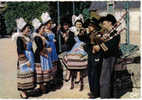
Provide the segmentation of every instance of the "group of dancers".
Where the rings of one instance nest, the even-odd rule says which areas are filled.
[[[112,96],[111,94],[112,90],[111,81],[111,77],[113,73],[113,69],[117,58],[121,55],[118,55],[120,51],[119,45],[120,41],[120,35],[116,35],[114,38],[108,39],[118,32],[115,30],[111,31],[117,22],[114,16],[110,14],[106,16],[101,17],[100,19],[92,18],[87,21],[84,21],[82,13],[78,16],[74,15],[72,17],[72,27],[68,22],[64,22],[63,26],[58,25],[56,34],[52,30],[55,26],[48,12],[44,12],[41,16],[41,21],[36,18],[32,20],[32,25],[27,22],[22,18],[16,19],[17,28],[17,32],[12,35],[12,39],[16,41],[18,58],[17,65],[17,86],[19,91],[22,98],[28,98],[26,90],[38,90],[42,93],[46,93],[48,83],[55,78],[58,67],[66,67],[66,76],[64,79],[67,83],[71,78],[71,85],[70,89],[74,89],[74,78],[76,84],[80,84],[80,91],[82,91],[84,86],[83,79],[84,72],[87,71],[90,91],[87,95],[91,98],[95,98],[99,97],[104,98],[111,98]],[[58,52],[57,48],[59,40],[58,37],[60,33],[61,37],[61,48],[62,52]],[[31,33],[32,26],[35,30]],[[62,66],[57,66],[60,61]],[[109,33],[107,39],[105,33]]]

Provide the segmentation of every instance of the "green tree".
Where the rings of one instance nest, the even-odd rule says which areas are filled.
[[[11,34],[11,33],[16,26],[16,24],[15,20],[20,17],[22,17],[24,18],[26,22],[31,21],[28,23],[32,23],[31,22],[34,18],[38,18],[40,19],[41,14],[46,11],[48,11],[49,12],[52,19],[56,22],[57,22],[57,2],[8,2],[7,5],[7,7],[4,13],[3,12],[5,21],[7,33],[10,34]],[[72,2],[60,2],[60,19],[62,24],[65,20],[63,19],[69,20],[67,21],[71,22],[71,20],[73,13],[73,7]],[[88,9],[90,5],[90,2],[75,2],[75,11],[76,13],[74,14],[78,15],[78,14],[82,13],[86,21],[87,17],[88,19],[89,14]]]
[[[76,11],[76,15],[81,14],[83,14],[84,20],[88,19],[90,16],[89,9],[91,2],[75,2],[75,8],[76,6],[75,11],[76,9],[75,13]]]
[[[8,34],[12,34],[11,33],[16,26],[16,24],[15,20],[20,17],[23,17],[24,18],[26,22],[31,21],[28,23],[32,23],[30,22],[35,18],[40,18],[41,14],[45,11],[48,11],[48,2],[8,2],[7,4],[7,8],[4,13],[5,22],[7,31]]]
[[[2,14],[0,14],[0,35],[2,35],[3,36],[6,32],[6,28],[4,20],[5,22],[5,20]]]

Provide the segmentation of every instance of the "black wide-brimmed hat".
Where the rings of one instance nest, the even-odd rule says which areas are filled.
[[[101,22],[106,21],[112,22],[112,25],[114,25],[117,21],[115,17],[111,14],[107,14],[107,16],[104,16],[100,18],[99,23],[103,23]]]
[[[67,16],[63,16],[61,19],[61,24],[62,26],[67,25],[71,26],[71,24],[72,24],[70,15],[65,15]]]
[[[97,19],[93,17],[89,20],[88,25],[88,26],[92,26],[96,28],[98,30],[102,29],[101,28]]]

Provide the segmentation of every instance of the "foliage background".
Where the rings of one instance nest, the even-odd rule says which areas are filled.
[[[30,24],[32,20],[37,17],[38,19],[39,17],[42,13],[43,12],[48,10],[48,3],[46,2],[8,2],[7,4],[7,8],[4,13],[5,22],[7,31],[7,33],[11,34],[11,33],[16,26],[16,24],[15,20],[20,17],[23,17],[24,18],[26,22],[31,21],[29,22]]]
[[[11,35],[13,31],[14,31],[16,27],[16,23],[15,20],[20,17],[22,17],[26,20],[25,21],[30,23],[31,25],[31,21],[35,18],[39,18],[40,19],[41,14],[46,11],[48,11],[49,12],[51,17],[56,24],[57,22],[57,2],[7,2],[6,10],[3,13],[4,20],[6,28],[7,34],[9,34]],[[65,21],[67,21],[71,23],[71,19],[73,14],[73,9],[72,2],[60,2],[60,14],[61,24]],[[75,14],[78,15],[81,13],[83,14],[85,19],[87,19],[89,16],[89,11],[88,9],[90,5],[90,2],[74,2],[75,4]]]

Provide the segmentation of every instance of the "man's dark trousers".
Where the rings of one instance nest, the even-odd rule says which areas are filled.
[[[110,57],[106,58],[103,58],[102,68],[101,72],[100,81],[100,97],[103,98],[111,98],[112,96],[112,91],[113,93],[112,88],[112,78],[114,66],[115,62],[116,62],[116,58],[114,57]]]
[[[94,55],[95,54],[92,54],[88,55],[88,78],[90,90],[90,92],[94,94],[94,97],[99,97],[100,95],[100,85],[99,81],[100,81],[101,67],[102,63],[102,59],[100,54]]]

